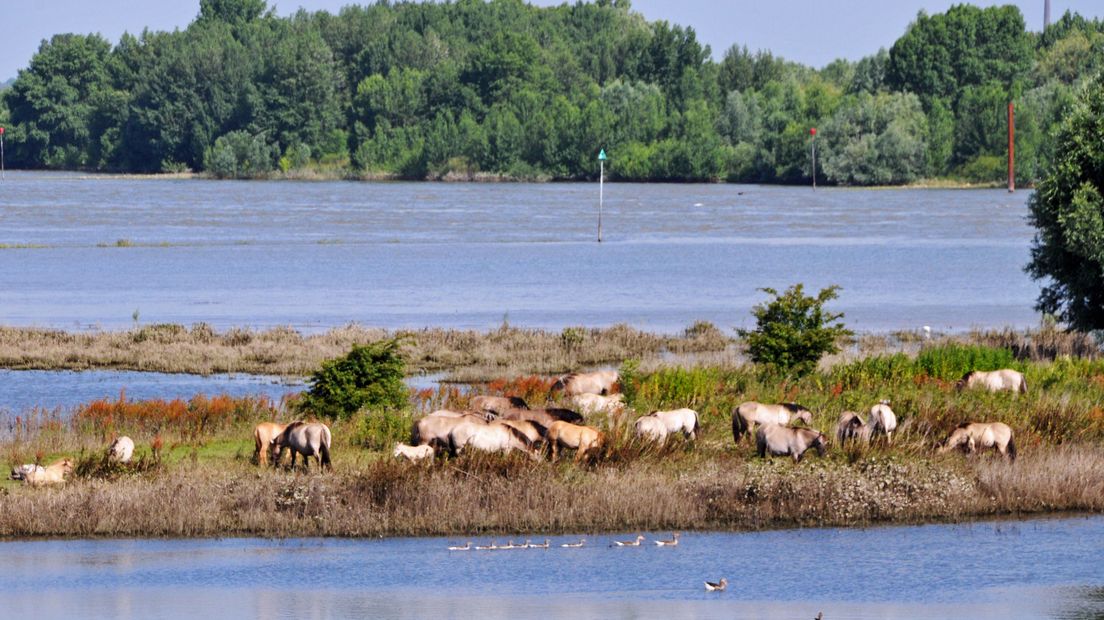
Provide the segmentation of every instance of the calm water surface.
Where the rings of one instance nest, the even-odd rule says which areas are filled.
[[[0,186],[0,270],[0,323],[74,328],[130,326],[136,309],[142,322],[208,322],[218,327],[288,325],[312,331],[354,322],[383,327],[446,326],[488,328],[502,323],[553,328],[625,322],[648,329],[676,331],[701,318],[725,327],[749,325],[748,309],[765,297],[757,289],[803,282],[811,289],[835,283],[844,287],[835,308],[845,312],[848,325],[860,330],[935,328],[955,331],[976,326],[1028,326],[1039,320],[1031,308],[1040,287],[1024,274],[1032,231],[1025,221],[1027,192],[934,190],[849,190],[720,185],[606,184],[603,244],[595,243],[597,189],[588,184],[492,184],[236,182],[91,178],[78,175],[16,172]]]
[[[446,539],[150,540],[0,542],[0,574],[4,574],[4,617],[49,620],[55,618],[333,618],[356,617],[419,618],[750,618],[809,619],[822,610],[825,618],[1099,618],[1104,616],[1104,573],[1099,560],[1104,549],[1104,517],[845,530],[819,529],[735,534],[685,533],[678,548],[609,549],[610,536],[591,536],[583,549],[448,552]],[[724,593],[704,593],[701,580],[728,577],[730,588]]]

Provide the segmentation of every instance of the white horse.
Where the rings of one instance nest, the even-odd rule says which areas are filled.
[[[27,473],[23,480],[27,484],[34,486],[39,486],[49,484],[56,484],[64,482],[65,476],[69,474],[73,471],[73,464],[72,460],[68,458],[64,458],[48,466],[43,467],[39,467]]]
[[[33,464],[24,464],[12,468],[10,476],[10,479],[15,480],[25,480],[30,476],[44,472],[45,470],[44,466]]]
[[[539,458],[528,439],[523,433],[508,425],[496,422],[488,424],[482,424],[470,421],[465,421],[453,427],[449,434],[449,447],[452,454],[458,454],[468,448],[488,452],[508,452],[512,450],[522,451],[532,458]]]
[[[275,461],[279,462],[285,449],[291,449],[291,467],[294,468],[297,454],[303,455],[304,468],[308,467],[310,456],[316,457],[320,469],[332,468],[330,449],[332,437],[329,427],[321,423],[309,423],[297,421],[289,424],[285,430],[271,440],[271,447],[276,450]]]
[[[428,445],[440,449],[449,446],[449,434],[454,427],[462,423],[469,422],[481,424],[487,423],[483,415],[473,414],[462,414],[454,416],[449,411],[449,415],[438,415],[438,411],[428,415],[413,423],[410,444],[415,445]]]
[[[414,463],[427,459],[432,459],[434,455],[434,451],[432,447],[428,445],[411,446],[403,443],[397,443],[393,452],[393,458],[404,458]]]
[[[660,443],[664,442],[667,438],[668,432],[666,424],[661,420],[650,413],[649,415],[640,417],[634,424],[636,436],[644,440]]]
[[[804,428],[792,428],[769,423],[760,426],[756,433],[757,452],[760,457],[765,457],[768,453],[772,456],[781,456],[788,455],[792,457],[795,463],[799,462],[806,451],[816,448],[818,456],[824,457],[827,446],[827,439],[825,435],[814,429]]]
[[[501,415],[506,411],[513,408],[522,409],[528,409],[529,407],[525,400],[516,396],[507,397],[503,396],[478,395],[471,398],[469,404],[470,409],[474,411],[490,412],[496,415]]]
[[[846,441],[852,439],[863,439],[867,438],[864,421],[858,413],[851,411],[843,411],[840,416],[837,427],[837,439],[841,444]]]
[[[1010,391],[1020,393],[1027,393],[1027,385],[1022,373],[1012,369],[1002,369],[991,371],[972,371],[965,374],[957,384],[958,389],[984,387],[988,392]]]
[[[586,393],[573,395],[571,398],[572,405],[583,413],[605,413],[613,415],[619,415],[624,409],[623,394],[618,393],[608,396],[604,396],[597,394]]]
[[[887,443],[892,444],[892,433],[897,429],[897,419],[895,414],[889,406],[889,400],[883,400],[871,407],[868,420],[865,431],[865,436],[868,438],[880,433],[886,436]]]
[[[122,463],[127,463],[131,461],[135,446],[133,440],[127,436],[119,436],[109,445],[109,459]]]
[[[657,411],[650,414],[663,422],[669,435],[680,432],[687,437],[691,437],[695,439],[699,436],[700,429],[699,424],[699,417],[697,412],[688,408],[681,408],[681,409],[666,411]]]
[[[558,390],[562,390],[566,396],[588,393],[592,394],[607,395],[613,392],[619,379],[619,373],[613,369],[586,373],[572,373],[558,379],[552,386],[550,390],[550,395]]]
[[[738,444],[745,433],[750,433],[758,423],[760,425],[769,423],[781,425],[789,424],[793,419],[801,420],[807,425],[812,425],[812,413],[804,407],[796,403],[764,404],[753,401],[741,403],[734,411],[732,417],[732,426],[734,441]]]
[[[995,449],[1002,455],[1014,461],[1016,457],[1016,449],[1011,428],[1006,424],[999,422],[991,423],[963,423],[951,434],[938,451],[943,453],[955,448],[960,448],[970,454],[980,449]]]

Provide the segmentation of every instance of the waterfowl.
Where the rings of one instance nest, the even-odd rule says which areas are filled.
[[[630,541],[614,541],[614,545],[619,546],[617,547],[631,546],[635,547],[640,545],[643,540],[645,540],[645,535],[638,535],[634,540]]]
[[[499,548],[507,550],[514,549],[520,549],[525,548],[525,545],[519,545],[514,543],[511,539],[505,546]]]
[[[447,550],[454,551],[466,551],[472,549],[472,542],[468,541],[465,546],[449,546]]]
[[[475,546],[475,550],[495,550],[499,548],[493,540],[489,545]]]
[[[579,548],[584,546],[586,538],[581,538],[578,542],[574,543],[565,543],[561,544],[561,548]]]
[[[728,583],[726,578],[722,578],[717,582],[713,582],[705,581],[704,583],[706,591],[724,591]]]
[[[550,545],[549,539],[545,539],[544,544],[533,544],[529,543],[528,546],[530,548],[547,549]]]
[[[654,540],[655,544],[659,546],[677,546],[680,532],[674,532],[671,539],[663,540]]]

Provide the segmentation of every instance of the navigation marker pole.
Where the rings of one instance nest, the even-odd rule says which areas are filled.
[[[811,141],[812,165],[812,187],[815,192],[816,187],[816,172],[815,141],[817,133],[817,129],[814,127],[810,129]]]
[[[604,162],[607,158],[603,148],[599,154],[598,159],[600,163],[600,198],[598,216],[598,236],[597,240],[600,244],[602,241],[602,214],[604,198]]]
[[[0,127],[0,180],[5,180],[4,154],[3,143],[4,127]]]

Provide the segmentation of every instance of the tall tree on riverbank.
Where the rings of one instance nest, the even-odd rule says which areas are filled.
[[[1104,141],[1104,75],[1100,75],[1085,88],[1072,112],[1062,126],[1058,136],[1056,154],[1029,203],[1031,221],[1037,230],[1028,271],[1035,279],[1048,279],[1036,304],[1038,310],[1056,315],[1071,326],[1081,330],[1104,329]]]

